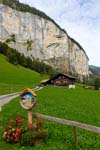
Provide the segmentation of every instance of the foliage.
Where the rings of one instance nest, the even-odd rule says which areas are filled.
[[[94,82],[95,78],[94,76],[90,76],[88,80],[85,84],[92,86],[94,86]]]
[[[36,60],[33,56],[33,58],[23,56],[25,55],[21,53],[20,53],[16,50],[7,46],[7,44],[5,43],[0,42],[0,53],[5,54],[3,55],[7,56],[9,62],[15,65],[19,65],[18,64],[24,67],[26,67],[36,71],[42,74],[48,74],[48,75],[52,72],[53,72],[54,69],[50,66],[44,63],[39,61],[40,60]],[[28,46],[28,50],[32,49],[31,48],[32,41],[27,41]]]
[[[7,53],[8,45],[4,43],[0,42],[0,53],[6,55],[7,55]]]
[[[4,5],[8,5],[12,8],[20,11],[33,13],[34,14],[44,18],[49,19],[49,17],[44,13],[40,11],[35,8],[33,8],[29,6],[26,4],[19,3],[19,1],[15,0],[11,0],[13,1],[9,0],[4,1],[6,0],[2,0],[2,2]]]
[[[32,45],[33,41],[31,40],[27,40],[27,51],[33,50],[32,49]]]
[[[50,78],[51,78],[57,75],[59,72],[54,69],[52,70],[51,68],[50,74],[49,72]]]
[[[95,90],[99,90],[100,86],[100,78],[96,78],[94,82]]]
[[[15,52],[12,48],[8,48],[7,51],[7,55],[6,56],[8,57],[8,61],[13,64],[16,65],[17,65],[19,60],[18,59],[18,55],[17,51]]]
[[[13,35],[9,35],[11,36],[7,39],[6,39],[5,43],[16,42],[15,38],[15,34],[11,34]]]
[[[30,146],[34,145],[34,134],[33,134],[29,131],[24,132],[21,136],[21,141],[20,142],[21,146]]]
[[[43,142],[43,140],[47,137],[48,133],[47,129],[44,129],[42,120],[37,120],[32,124],[34,125],[30,124],[29,127],[29,129],[22,133],[21,138],[21,142],[20,142],[22,146],[29,146],[27,145],[31,146],[41,142]]]

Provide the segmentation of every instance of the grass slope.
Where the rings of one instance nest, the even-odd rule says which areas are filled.
[[[0,94],[12,92],[16,91],[20,91],[22,89],[26,87],[33,87],[38,84],[39,84],[39,82],[45,77],[41,77],[39,73],[36,72],[26,68],[19,66],[15,66],[11,64],[8,61],[7,63],[6,57],[0,54]]]
[[[98,91],[90,90],[86,90],[80,87],[73,89],[59,88],[47,87],[37,92],[37,102],[38,112],[44,114],[62,118],[76,121],[97,126],[100,126],[100,92]],[[2,127],[6,125],[9,119],[15,117],[13,116],[19,115],[27,119],[27,111],[22,108],[21,107],[19,103],[19,98],[17,98],[4,106],[1,113],[0,114],[0,123],[1,121],[0,128],[0,135],[1,139],[0,144],[1,148],[0,150],[4,150],[8,149],[13,150],[42,150],[73,150],[73,129],[74,128],[47,121],[44,121],[46,127],[48,128],[49,134],[47,141],[43,144],[37,145],[34,147],[22,147],[18,144],[13,145],[5,143],[3,139],[2,138],[2,131],[3,131]],[[78,130],[79,150],[100,150],[100,135],[98,134],[79,129]]]

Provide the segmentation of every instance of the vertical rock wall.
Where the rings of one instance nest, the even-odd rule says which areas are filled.
[[[77,42],[73,40],[62,30],[55,24],[51,21],[30,13],[17,11],[7,6],[0,4],[0,39],[1,41],[5,41],[10,38],[13,34],[14,35],[16,42],[15,42],[10,41],[8,45],[16,49],[21,53],[24,53],[25,56],[33,56],[46,63],[61,71],[62,72],[66,73],[71,72],[69,73],[77,74],[81,79],[83,76],[87,76],[89,75],[88,68],[88,57],[83,49]]]

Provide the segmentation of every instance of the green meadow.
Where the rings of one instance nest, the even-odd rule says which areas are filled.
[[[23,88],[30,87],[30,88],[34,87],[39,84],[42,79],[47,78],[44,76],[40,76],[40,74],[27,68],[26,68],[19,66],[15,66],[11,64],[8,62],[6,57],[0,54],[0,94],[4,94],[8,93],[15,92],[22,90]]]
[[[47,115],[53,116],[70,120],[78,121],[79,122],[97,126],[100,126],[100,93],[99,91],[83,89],[81,85],[76,85],[76,89],[59,88],[55,87],[46,87],[41,90],[36,92],[37,96],[37,109],[38,113],[41,113]],[[18,115],[22,116],[26,121],[27,119],[27,111],[22,108],[19,103],[20,98],[18,97],[10,102],[4,106],[3,107],[1,112],[0,113],[0,150],[4,150],[8,149],[13,150],[45,150],[73,150],[73,144],[74,146],[73,139],[73,128],[71,127],[52,122],[44,120],[44,126],[49,129],[48,130],[48,137],[44,143],[43,144],[39,144],[35,146],[31,147],[22,147],[21,148],[19,144],[8,144],[4,141],[2,137],[3,131],[3,127],[7,125],[8,120]],[[78,134],[79,150],[100,150],[100,134],[98,134],[87,131],[80,129],[78,129]],[[34,107],[33,110],[34,112]],[[33,120],[34,122],[34,117]]]
[[[36,92],[37,96],[37,109],[38,113],[40,113],[65,119],[70,120],[78,121],[79,122],[96,126],[100,127],[100,91],[93,90],[87,89],[83,89],[82,85],[76,84],[76,88],[74,89],[61,88],[53,87],[45,87],[41,90]],[[35,146],[31,147],[21,147],[19,143],[15,144],[10,144],[6,143],[2,137],[4,127],[7,125],[8,121],[18,115],[22,117],[27,121],[27,111],[21,107],[19,102],[20,98],[21,97],[18,97],[2,107],[2,109],[0,113],[0,150],[39,150],[74,150],[73,145],[74,147],[73,138],[73,128],[71,127],[52,122],[44,120],[43,120],[45,128],[49,129],[48,130],[48,137],[43,144],[39,144]],[[42,79],[48,78],[48,76],[41,76],[37,72],[30,70],[30,69],[19,66],[15,66],[7,62],[7,58],[5,56],[1,55],[0,56],[0,94],[4,94],[14,92],[20,91],[27,87],[31,87],[30,88],[34,87],[39,84]],[[100,134],[98,134],[87,131],[80,129],[78,129],[78,142],[79,146],[78,150],[100,150]],[[33,117],[33,121],[34,123],[34,119]],[[34,107],[33,110],[34,112]]]

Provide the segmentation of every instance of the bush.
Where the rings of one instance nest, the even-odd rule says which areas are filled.
[[[100,86],[100,78],[96,78],[94,82],[95,90],[99,90]]]
[[[7,55],[7,53],[8,45],[4,43],[0,42],[0,53],[6,55]]]
[[[23,132],[20,139],[21,139],[20,142],[21,146],[30,146],[34,145],[34,134],[33,134],[29,131],[25,131],[27,132]]]
[[[8,39],[7,38],[5,42],[8,43],[12,42],[16,42],[15,38],[15,34],[14,34],[10,35],[10,37]]]
[[[26,42],[27,46],[27,51],[33,50],[32,49],[32,45],[33,41],[31,40],[27,40],[27,44]]]

